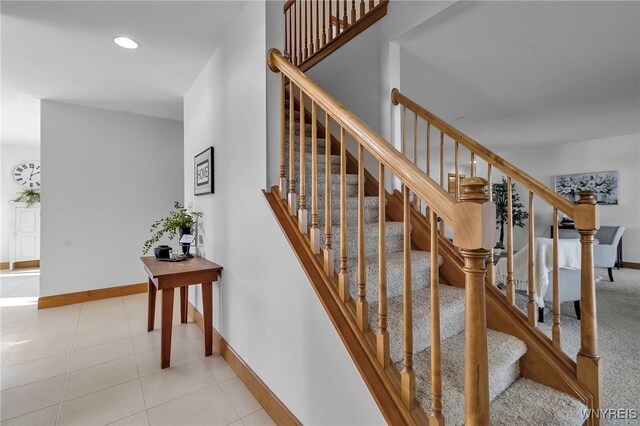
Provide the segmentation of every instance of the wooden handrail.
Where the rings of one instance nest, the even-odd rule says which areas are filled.
[[[391,93],[391,98],[394,105],[400,104],[409,109],[443,132],[494,167],[515,179],[527,189],[570,217],[574,217],[574,205],[566,199],[510,163],[506,160],[488,149],[470,137],[450,125],[409,98],[400,93],[398,89],[394,88]]]
[[[283,10],[284,12],[288,11],[291,7],[296,1],[297,0],[288,0],[284,5]]]
[[[394,147],[375,132],[341,103],[334,98],[283,57],[280,51],[276,49],[270,49],[268,53],[268,66],[274,72],[281,72],[324,110],[328,112],[334,120],[362,144],[366,150],[382,163],[401,181],[405,184],[423,200],[428,200],[430,206],[446,223],[454,224],[453,207],[456,202],[453,197],[415,165],[408,160]]]

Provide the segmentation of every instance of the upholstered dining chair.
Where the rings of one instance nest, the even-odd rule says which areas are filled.
[[[595,267],[599,267],[608,268],[608,274],[611,282],[614,282],[612,271],[613,267],[622,260],[618,258],[618,247],[625,229],[623,226],[601,226],[595,236],[599,243],[593,246],[594,264]]]

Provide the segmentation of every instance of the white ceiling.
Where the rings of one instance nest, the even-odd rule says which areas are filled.
[[[495,148],[518,145],[555,144],[640,132],[640,2],[573,2],[459,2],[397,40],[403,49],[402,92],[482,143]]]
[[[39,143],[39,99],[50,99],[82,105],[125,111],[178,120],[183,120],[182,98],[242,10],[247,1],[1,1],[2,105],[2,142]],[[120,35],[129,36],[141,45],[136,51],[123,49],[113,44],[113,38]]]

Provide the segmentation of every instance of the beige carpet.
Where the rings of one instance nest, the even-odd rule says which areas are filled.
[[[599,350],[601,357],[603,400],[603,408],[626,409],[635,409],[640,416],[640,270],[626,269],[614,270],[615,283],[609,282],[606,269],[597,268],[595,273],[599,280],[596,284]],[[573,303],[563,303],[561,307],[562,343],[563,350],[574,360],[579,348],[579,322],[576,318]],[[545,323],[539,325],[550,337],[552,317],[550,308],[548,304],[545,313]],[[605,423],[609,425],[640,425],[640,417],[636,420],[609,419]],[[526,297],[518,295],[517,305],[522,309],[526,306]]]

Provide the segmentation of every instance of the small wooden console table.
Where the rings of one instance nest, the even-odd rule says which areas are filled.
[[[180,286],[180,299],[181,323],[187,323],[188,285],[202,284],[204,328],[205,356],[212,355],[212,282],[217,282],[223,267],[201,257],[196,257],[179,262],[170,262],[158,261],[154,256],[140,257],[149,278],[148,305],[148,331],[152,331],[154,327],[156,296],[156,290],[162,290],[161,359],[161,369],[170,367],[171,339],[174,297],[174,289]]]

